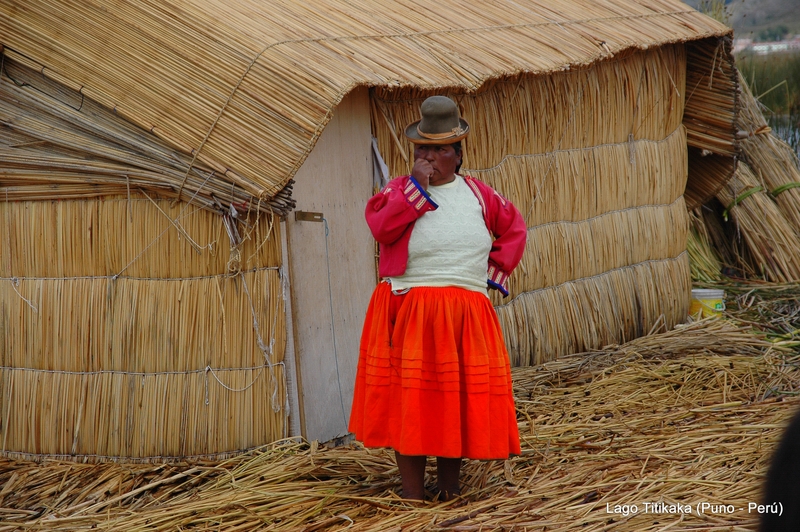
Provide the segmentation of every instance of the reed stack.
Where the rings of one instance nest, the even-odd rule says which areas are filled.
[[[736,276],[756,277],[775,282],[790,282],[800,280],[800,254],[796,246],[800,233],[800,162],[791,147],[772,132],[765,119],[760,104],[739,74],[740,94],[740,110],[737,120],[737,135],[742,152],[734,177],[715,192],[715,198],[694,210],[694,227],[715,250],[696,254],[693,269],[706,268],[706,273],[693,275],[693,279],[705,282],[719,280],[718,271],[725,267]],[[716,267],[706,259],[714,252],[720,256],[716,277],[710,273]]]

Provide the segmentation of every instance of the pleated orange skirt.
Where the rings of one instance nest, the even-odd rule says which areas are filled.
[[[498,320],[490,300],[481,293],[455,287],[415,287],[403,295],[394,295],[388,283],[382,282],[376,288],[371,299],[363,330],[349,429],[366,447],[390,447],[402,454],[483,459],[504,459],[521,451],[516,419],[509,361]]]

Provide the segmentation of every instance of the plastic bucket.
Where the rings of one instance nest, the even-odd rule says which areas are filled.
[[[724,290],[714,289],[692,289],[692,297],[689,314],[693,316],[697,316],[701,318],[712,316],[719,316],[725,309],[725,304],[724,302],[725,294]]]

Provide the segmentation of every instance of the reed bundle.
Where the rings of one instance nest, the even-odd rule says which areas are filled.
[[[785,142],[772,133],[762,113],[759,103],[744,80],[740,78],[742,107],[739,120],[741,142],[743,153],[748,165],[759,178],[760,182],[774,198],[780,211],[797,234],[800,235],[800,162],[794,150]]]
[[[0,6],[0,32],[5,47],[31,62],[44,76],[66,84],[190,156],[189,165],[203,163],[244,188],[254,187],[271,197],[282,188],[302,164],[341,98],[355,86],[415,86],[427,89],[455,87],[474,92],[490,80],[529,72],[546,73],[589,64],[628,50],[727,34],[729,29],[674,0],[664,0],[645,6],[633,1],[606,5],[586,0],[538,6],[506,2],[485,6],[450,0],[439,2],[439,9],[449,14],[446,21],[430,16],[426,8],[388,2],[274,2],[268,5],[250,0],[233,3],[215,0],[177,5],[169,2],[122,4],[101,0],[80,4],[59,0],[46,2],[12,1]]]
[[[150,465],[82,464],[52,461],[41,464],[0,460],[0,530],[238,530],[294,530],[317,531],[348,529],[363,531],[438,530],[509,530],[513,529],[655,531],[668,526],[675,530],[749,530],[757,523],[754,515],[737,509],[759,501],[760,484],[772,449],[798,402],[781,400],[794,393],[798,376],[795,354],[754,334],[747,328],[719,320],[704,320],[676,330],[589,353],[565,357],[536,368],[518,368],[513,371],[523,453],[506,461],[466,461],[462,477],[463,495],[457,502],[411,505],[398,498],[399,476],[390,451],[357,447],[327,449],[316,444],[281,442],[224,461]],[[643,514],[643,502],[691,504],[692,514]],[[701,502],[736,506],[733,514],[698,515],[694,509]],[[606,505],[639,504],[640,513],[627,516],[606,513]]]
[[[286,426],[283,398],[285,394],[283,365],[269,366],[262,362],[250,368],[216,368],[182,372],[152,373],[118,372],[96,372],[74,373],[4,368],[2,374],[5,415],[2,435],[4,456],[34,460],[51,459],[86,461],[156,462],[203,457],[224,458],[284,437]]]
[[[719,39],[704,39],[687,45],[687,62],[689,66],[686,78],[686,100],[683,123],[687,130],[687,143],[690,149],[689,171],[685,196],[687,206],[691,209],[698,207],[714,197],[718,190],[732,177],[736,167],[736,159],[740,150],[737,138],[737,118],[740,106],[739,95],[738,72],[734,65],[732,50],[732,39],[728,36]]]
[[[736,121],[740,104],[738,100],[739,76],[732,59],[732,39],[727,36],[720,39],[705,39],[687,46],[687,62],[692,66],[687,73],[686,84],[687,95],[684,116],[684,123],[689,131],[688,142],[690,146],[716,154],[734,156],[739,152],[736,134]]]
[[[191,157],[169,146],[148,131],[137,127],[73,89],[48,79],[15,59],[16,55],[5,49],[0,77],[0,122],[6,127],[0,127],[0,160],[3,164],[0,181],[7,199],[56,199],[125,194],[142,189],[174,199],[178,198],[214,211],[224,211],[234,204],[239,211],[259,210],[266,213],[285,214],[295,206],[291,196],[291,184],[269,197],[261,190],[246,183],[231,182],[220,169],[197,164],[187,173]]]
[[[704,211],[698,219],[698,227],[703,226],[727,267],[737,270],[741,275],[762,276],[773,281],[795,281],[800,279],[800,255],[797,251],[796,241],[800,236],[800,187],[800,171],[797,158],[792,149],[771,133],[757,102],[741,76],[739,82],[741,89],[737,136],[743,153],[743,158],[732,180],[714,193],[721,204],[720,208],[704,207]],[[717,155],[703,155],[697,150],[690,150],[689,168],[705,168],[707,173],[714,171],[726,172],[724,158]],[[735,221],[735,227],[725,227],[728,216]]]
[[[686,180],[685,131],[680,125],[662,141],[643,140],[538,154],[507,156],[501,165],[485,169],[463,169],[465,173],[482,180],[506,196],[524,215],[529,228],[550,223],[583,221],[617,211],[655,205],[670,205],[682,196]],[[635,152],[635,164],[631,163],[631,151]]]
[[[726,211],[740,229],[742,239],[746,244],[757,271],[767,279],[779,282],[795,281],[800,279],[800,250],[797,246],[798,235],[784,216],[770,195],[764,191],[757,177],[747,163],[739,162],[734,178],[718,192],[717,197],[722,204],[727,206]]]
[[[726,208],[715,198],[690,212],[694,228],[709,241],[711,247],[719,257],[723,272],[730,278],[743,278],[754,279],[761,275],[761,270],[757,270],[748,247],[741,237],[741,232],[738,227],[724,220],[722,216]]]
[[[207,366],[218,368],[261,366],[264,362],[264,355],[258,345],[258,332],[252,326],[254,318],[259,321],[261,338],[277,345],[274,362],[281,361],[285,332],[281,281],[277,270],[266,268],[231,277],[222,275],[197,278],[151,279],[118,278],[4,279],[0,286],[0,296],[7,311],[2,357],[4,369],[26,371],[156,373],[202,370]],[[66,313],[64,305],[72,309]]]
[[[708,229],[705,225],[700,215],[697,211],[689,212],[691,222],[691,226],[688,234],[687,243],[687,249],[691,271],[692,280],[696,282],[712,282],[721,280],[722,263],[713,245]]]
[[[255,210],[227,227],[224,217],[196,206],[133,192],[130,197],[108,197],[102,200],[40,201],[0,201],[0,308],[4,309],[0,339],[0,371],[1,453],[7,456],[65,456],[86,460],[160,460],[167,457],[207,455],[222,456],[258,446],[286,435],[285,380],[282,364],[286,332],[280,242],[273,216]],[[227,233],[235,228],[236,241]]]
[[[705,152],[695,148],[688,147],[688,165],[690,177],[697,174],[703,175],[705,179],[698,179],[691,177],[687,180],[687,188],[684,194],[687,206],[691,210],[696,209],[714,199],[719,191],[732,177],[736,167],[736,161],[729,157]]]

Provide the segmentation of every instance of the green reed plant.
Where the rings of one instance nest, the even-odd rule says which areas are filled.
[[[736,58],[738,67],[756,97],[770,112],[778,114],[788,114],[795,107],[795,113],[800,106],[800,52],[781,52],[759,55],[749,52],[743,52]]]
[[[743,52],[737,58],[737,65],[743,76],[761,105],[766,119],[777,135],[791,145],[798,154],[800,154],[800,52],[787,52],[758,55],[751,52]]]

